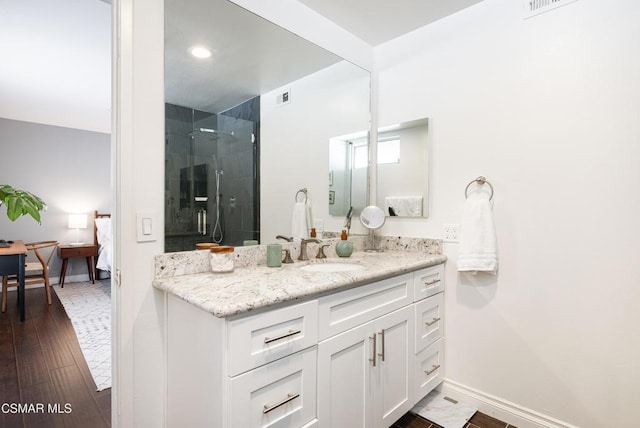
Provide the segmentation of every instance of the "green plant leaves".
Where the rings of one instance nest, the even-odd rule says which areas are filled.
[[[14,221],[22,215],[29,215],[39,224],[41,224],[41,219],[40,212],[44,209],[45,205],[44,201],[37,196],[29,192],[15,189],[11,185],[0,185],[0,205],[6,205],[7,211],[7,217],[12,221]]]

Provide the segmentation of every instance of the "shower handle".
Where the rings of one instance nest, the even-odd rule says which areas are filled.
[[[197,216],[197,230],[199,234],[206,235],[206,210],[202,209],[198,211]]]

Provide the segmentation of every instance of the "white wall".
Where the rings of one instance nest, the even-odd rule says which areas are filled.
[[[115,0],[113,4],[116,27],[114,44],[118,61],[114,61],[114,108],[115,114],[113,154],[115,167],[114,196],[114,268],[120,271],[121,283],[115,286],[112,294],[115,304],[114,347],[116,375],[111,399],[117,411],[112,413],[112,424],[116,427],[164,427],[165,376],[164,351],[164,316],[163,293],[151,287],[154,274],[154,256],[163,252],[164,245],[162,233],[164,221],[164,93],[163,85],[164,47],[163,0]],[[150,242],[136,242],[136,212],[155,212],[157,223],[151,227],[159,232],[158,240]]]
[[[640,275],[635,268],[640,255],[639,141],[640,75],[640,3],[630,0],[606,1],[582,0],[527,20],[521,18],[521,2],[510,0],[488,0],[375,49],[379,72],[379,123],[393,123],[427,116],[430,120],[431,168],[429,219],[416,221],[388,220],[383,234],[440,237],[443,223],[459,223],[467,182],[484,174],[495,187],[494,213],[499,242],[500,268],[497,276],[460,277],[455,271],[457,244],[444,244],[448,256],[446,302],[446,378],[465,390],[476,390],[523,411],[526,419],[551,422],[553,418],[582,427],[635,427],[640,399],[640,310]]]
[[[111,212],[110,149],[110,134],[100,133],[0,118],[0,141],[2,145],[2,162],[0,166],[0,184],[8,184],[18,189],[33,192],[47,203],[47,211],[41,214],[42,225],[38,225],[30,216],[24,216],[11,223],[6,216],[6,207],[0,207],[0,237],[4,239],[17,239],[29,242],[48,240],[57,240],[62,244],[72,242],[79,238],[81,242],[94,243],[92,219],[93,211]],[[84,259],[71,259],[67,271],[67,280],[89,280]],[[88,228],[77,231],[68,229],[68,217],[69,213],[88,213]],[[58,283],[61,261],[55,254],[51,264],[52,283]]]
[[[275,235],[290,235],[292,212],[296,191],[306,187],[312,202],[314,219],[323,219],[325,231],[340,231],[344,223],[344,217],[330,217],[328,204],[329,142],[330,138],[367,129],[369,118],[369,75],[364,71],[344,61],[285,86],[291,89],[291,104],[276,105],[278,90],[261,95],[260,194],[261,220],[261,243],[275,242]]]

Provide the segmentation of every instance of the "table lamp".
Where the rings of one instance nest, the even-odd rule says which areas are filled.
[[[72,242],[71,245],[82,245],[83,243],[79,241],[79,229],[83,229],[87,228],[87,214],[69,214],[68,223],[68,228],[76,230],[76,242]]]

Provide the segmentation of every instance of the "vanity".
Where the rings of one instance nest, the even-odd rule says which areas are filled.
[[[329,258],[271,268],[264,266],[262,246],[238,248],[235,271],[226,275],[207,272],[208,251],[195,251],[157,256],[155,287],[164,292],[167,325],[166,332],[167,426],[214,427],[389,427],[443,380],[443,317],[444,265],[446,257],[429,245],[439,241],[425,240],[407,251],[407,243],[399,238],[382,253],[366,253],[357,249],[349,259],[332,258],[335,240],[327,253]],[[300,267],[325,263],[330,270],[307,270]],[[334,272],[330,266],[348,262],[348,269]],[[297,254],[295,244],[291,244],[293,253]]]

